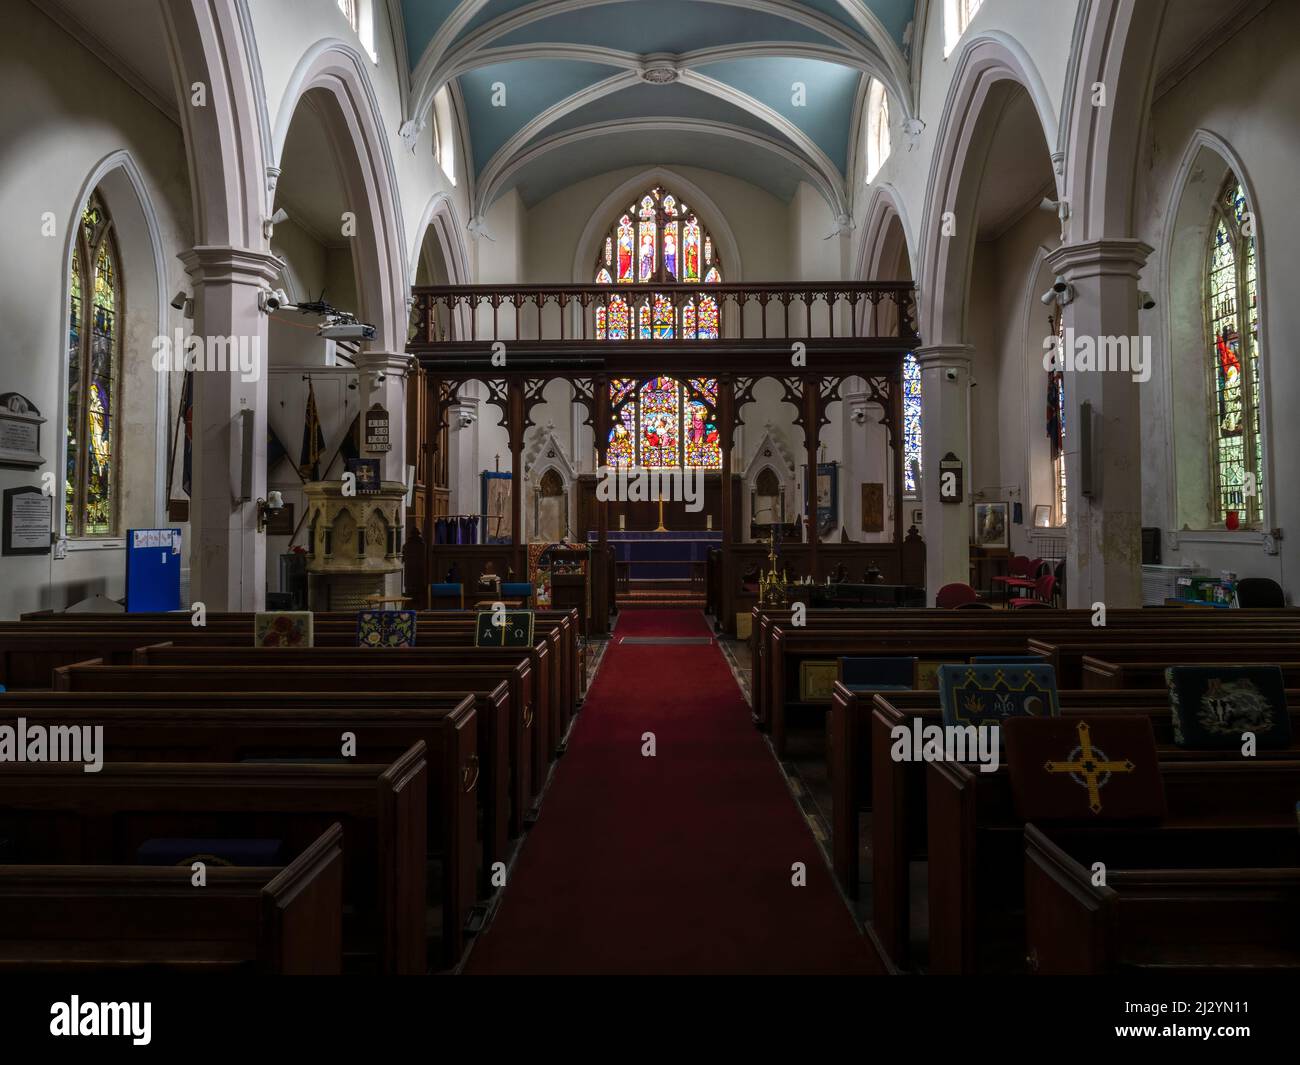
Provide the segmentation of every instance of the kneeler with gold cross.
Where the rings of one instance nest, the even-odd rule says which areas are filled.
[[[1110,719],[1083,719],[1073,716],[1050,719],[1028,718],[1009,720],[1004,727],[1012,789],[1018,815],[1027,820],[1123,820],[1160,818],[1166,810],[1151,723],[1146,716],[1135,715]]]

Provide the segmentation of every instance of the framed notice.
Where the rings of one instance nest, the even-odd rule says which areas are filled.
[[[51,552],[52,498],[36,486],[22,486],[3,491],[3,528],[2,551],[3,555],[43,555]]]

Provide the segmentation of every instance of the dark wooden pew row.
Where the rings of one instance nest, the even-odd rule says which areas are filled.
[[[54,667],[91,658],[102,658],[114,664],[140,644],[170,641],[175,643],[208,642],[211,633],[229,633],[233,639],[219,639],[215,642],[252,644],[253,614],[208,614],[204,628],[195,628],[188,612],[162,614],[60,615],[37,613],[20,622],[0,622],[0,681],[11,688],[50,687],[46,679]],[[541,611],[535,615],[538,640],[551,639],[560,646],[564,672],[555,680],[562,689],[563,727],[576,709],[580,687],[581,650],[578,645],[576,611]],[[442,633],[453,632],[464,637],[464,642],[472,645],[476,614],[462,611],[426,611],[418,614],[417,642],[448,642],[441,639]],[[355,645],[355,613],[316,613],[313,620],[318,642],[324,645]],[[46,650],[36,633],[56,633]],[[10,648],[9,637],[22,641]]]
[[[770,727],[774,746],[781,755],[786,750],[787,704],[799,661],[813,658],[828,659],[852,655],[910,655],[929,660],[967,661],[972,655],[1029,654],[1029,631],[1043,632],[1051,621],[1027,629],[1023,612],[1017,612],[1017,622],[983,625],[977,628],[902,629],[868,632],[773,626],[770,631],[766,710],[759,711],[760,723],[765,717]],[[1142,657],[1170,662],[1207,660],[1222,655],[1222,639],[1211,645],[1190,637],[1184,629],[1166,632],[1156,640],[1148,629],[1142,632],[1148,652]],[[1248,657],[1250,661],[1289,661],[1300,657],[1300,631],[1292,641],[1279,637],[1275,632],[1258,633],[1251,629],[1241,643],[1249,648]],[[1111,685],[1098,684],[1094,686],[1147,687],[1147,683],[1124,683],[1122,679]],[[1167,657],[1195,647],[1189,658]],[[1211,654],[1202,652],[1207,647],[1218,648]],[[1032,616],[1044,618],[1043,611]]]
[[[926,763],[894,761],[890,756],[891,732],[897,726],[911,727],[914,719],[926,724],[943,724],[937,692],[853,693],[838,684],[833,726],[849,735],[847,742],[834,741],[832,844],[833,867],[846,892],[856,895],[859,851],[858,817],[854,810],[871,809],[872,924],[878,940],[897,965],[906,965],[909,959],[911,861],[924,858],[928,849],[927,782]],[[1165,750],[1173,747],[1172,725],[1166,693],[1154,690],[1104,691],[1061,691],[1063,716],[1144,714],[1151,720],[1157,743]],[[1295,731],[1300,735],[1300,689],[1286,692]],[[870,766],[865,787],[862,777],[863,766]]]
[[[1291,627],[1249,622],[1227,626],[1210,624],[1211,618],[1203,625],[1164,626],[1162,613],[1160,627],[1152,626],[1139,632],[1120,628],[1100,628],[1088,633],[1070,634],[1042,630],[1027,642],[1027,652],[1040,655],[1055,667],[1058,687],[1076,689],[1090,686],[1084,682],[1083,659],[1090,656],[1110,661],[1129,661],[1130,648],[1141,646],[1158,650],[1156,657],[1164,657],[1171,642],[1176,647],[1196,647],[1198,656],[1202,647],[1213,644],[1219,648],[1206,658],[1236,657],[1237,648],[1255,645],[1266,645],[1277,649],[1277,658],[1288,660],[1300,659],[1300,631]],[[1208,612],[1184,611],[1183,613],[1199,617]],[[1238,612],[1213,611],[1232,615]]]
[[[773,746],[779,757],[787,753],[789,704],[787,685],[795,683],[798,660],[812,658],[829,659],[855,655],[911,656],[924,659],[966,662],[972,655],[1025,654],[1026,636],[1022,633],[998,633],[985,630],[965,630],[937,633],[930,631],[898,631],[868,634],[838,630],[783,629],[779,626],[773,629],[767,691],[766,717]]]
[[[852,631],[862,634],[900,631],[955,631],[965,629],[986,633],[1022,633],[1039,639],[1051,633],[1076,634],[1083,641],[1095,634],[1121,631],[1148,634],[1156,621],[1164,631],[1203,631],[1210,632],[1260,630],[1260,635],[1275,635],[1293,629],[1300,639],[1300,608],[1269,610],[1199,611],[1168,609],[1136,608],[1109,610],[1106,628],[1094,627],[1092,610],[1054,610],[1050,612],[915,610],[807,610],[804,629]],[[791,609],[754,607],[751,637],[751,693],[755,716],[762,727],[767,727],[767,693],[770,688],[771,633],[774,628],[791,628]],[[1058,683],[1063,687],[1080,687],[1080,681],[1058,674]]]
[[[504,679],[509,689],[508,716],[503,718],[495,702],[493,716],[479,721],[480,769],[486,776],[484,801],[494,840],[504,843],[499,833],[518,835],[523,829],[524,817],[534,797],[540,794],[549,760],[538,739],[537,718],[546,712],[535,701],[540,695],[549,706],[546,687],[532,684],[536,665],[546,669],[548,651],[538,655],[527,649],[466,649],[435,646],[400,649],[372,649],[352,647],[270,648],[231,646],[154,644],[136,649],[132,657],[134,665],[227,667],[242,671],[245,666],[349,666],[354,676],[342,684],[341,691],[351,687],[384,688],[369,681],[372,672],[426,666],[424,691],[437,692],[462,691],[472,685],[478,693]],[[56,684],[62,684],[61,674],[56,670]],[[442,669],[440,674],[427,669]]]
[[[342,973],[343,829],[335,822],[283,868],[208,866],[203,888],[193,886],[191,868],[129,865],[0,865],[0,971],[68,974],[139,969],[197,972],[253,971],[260,974],[335,975]]]
[[[479,721],[472,696],[464,693],[423,695],[400,706],[393,696],[339,699],[329,706],[321,697],[299,699],[295,705],[286,705],[286,697],[238,693],[239,703],[224,703],[208,692],[193,698],[172,693],[127,693],[128,699],[108,701],[108,693],[38,693],[0,694],[0,725],[14,726],[20,717],[30,726],[103,726],[104,761],[214,763],[308,759],[370,764],[391,764],[418,742],[425,745],[428,778],[427,851],[441,866],[440,897],[444,938],[451,939],[466,926],[480,886],[486,888],[492,863],[506,859],[505,842],[490,838],[486,823],[481,858],[477,839],[475,799],[481,784],[481,750],[476,744]],[[343,734],[355,737],[355,758],[341,758]],[[504,684],[497,696],[505,701]]]
[[[384,975],[428,972],[425,916],[427,776],[424,746],[418,743],[392,765],[253,763],[105,763],[99,772],[84,773],[82,765],[11,763],[0,772],[0,815],[18,864],[114,865],[131,861],[140,843],[150,838],[276,838],[291,851],[302,850],[334,821],[343,827],[345,947],[356,942]],[[444,963],[459,955],[460,937],[457,929],[452,943],[442,943]]]
[[[1256,834],[1253,852],[1240,856],[1252,865],[1204,868],[1207,840],[1176,838],[1176,846],[1153,852],[1150,838],[1141,852],[1114,854],[1114,842],[1049,831],[1029,823],[1024,829],[1026,961],[1031,972],[1049,975],[1110,974],[1141,972],[1217,975],[1244,970],[1295,971],[1300,967],[1300,873],[1295,832],[1290,827],[1273,833],[1276,850],[1261,843]],[[1092,862],[1104,861],[1107,869],[1106,886],[1093,884]],[[1271,856],[1276,864],[1263,865]]]
[[[1144,659],[1117,661],[1105,657],[1083,656],[1082,675],[1084,688],[1104,690],[1122,686],[1130,688],[1166,688],[1165,669],[1172,664],[1221,665],[1227,667],[1253,663],[1277,666],[1282,672],[1286,687],[1300,687],[1300,648],[1290,647],[1279,653],[1276,649],[1270,652],[1252,647],[1248,649],[1231,649],[1231,662],[1224,663],[1225,648],[1220,644],[1210,647],[1187,646],[1172,652],[1166,648],[1159,652],[1148,647],[1143,650]],[[1116,654],[1107,650],[1106,655]]]
[[[147,615],[150,619],[177,618],[162,631],[147,631],[138,622],[118,620],[135,616],[114,615],[110,623],[98,617],[88,631],[70,627],[70,621],[41,621],[41,631],[14,630],[11,623],[0,623],[0,662],[5,664],[0,680],[12,689],[45,688],[51,686],[53,668],[99,657],[108,665],[131,662],[135,649],[143,644],[170,642],[181,646],[215,644],[252,646],[252,615],[222,615],[223,621],[200,629],[187,624],[188,615]],[[532,736],[539,749],[534,752],[530,775],[540,788],[550,761],[576,713],[579,659],[571,613],[558,613],[542,615],[537,623],[538,640],[532,653],[534,691],[532,716],[538,720]],[[472,647],[474,628],[474,615],[454,613],[422,616],[418,638],[425,649],[441,646]],[[355,619],[352,615],[318,615],[317,645],[355,647]]]
[[[935,762],[927,764],[930,973],[967,974],[1025,964],[1023,910],[1024,875],[1023,840],[1025,822],[1016,816],[1006,765],[989,774],[962,764]],[[1127,856],[1159,854],[1178,833],[1186,837],[1182,845],[1201,849],[1205,865],[1238,866],[1252,854],[1269,855],[1272,863],[1283,849],[1295,858],[1295,801],[1300,788],[1300,750],[1260,752],[1255,759],[1222,760],[1225,753],[1157,747],[1168,812],[1158,827],[1113,825],[1085,830],[1097,835],[1096,849],[1124,850]],[[1188,928],[1188,939],[1195,941],[1195,929]]]

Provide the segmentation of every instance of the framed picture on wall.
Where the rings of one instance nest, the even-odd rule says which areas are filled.
[[[1044,528],[1051,527],[1051,505],[1041,504],[1034,507],[1034,526],[1038,528]]]
[[[974,542],[978,547],[1007,549],[1009,544],[1008,505],[1005,501],[974,504]]]
[[[914,508],[911,512],[911,524],[919,528],[923,525],[923,508]]]

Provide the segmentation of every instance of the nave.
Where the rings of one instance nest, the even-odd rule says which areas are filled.
[[[695,611],[623,611],[546,795],[543,815],[522,845],[494,921],[471,949],[465,971],[472,974],[872,974],[884,971],[868,941],[856,927],[770,750],[750,722],[749,709],[703,616]]]

